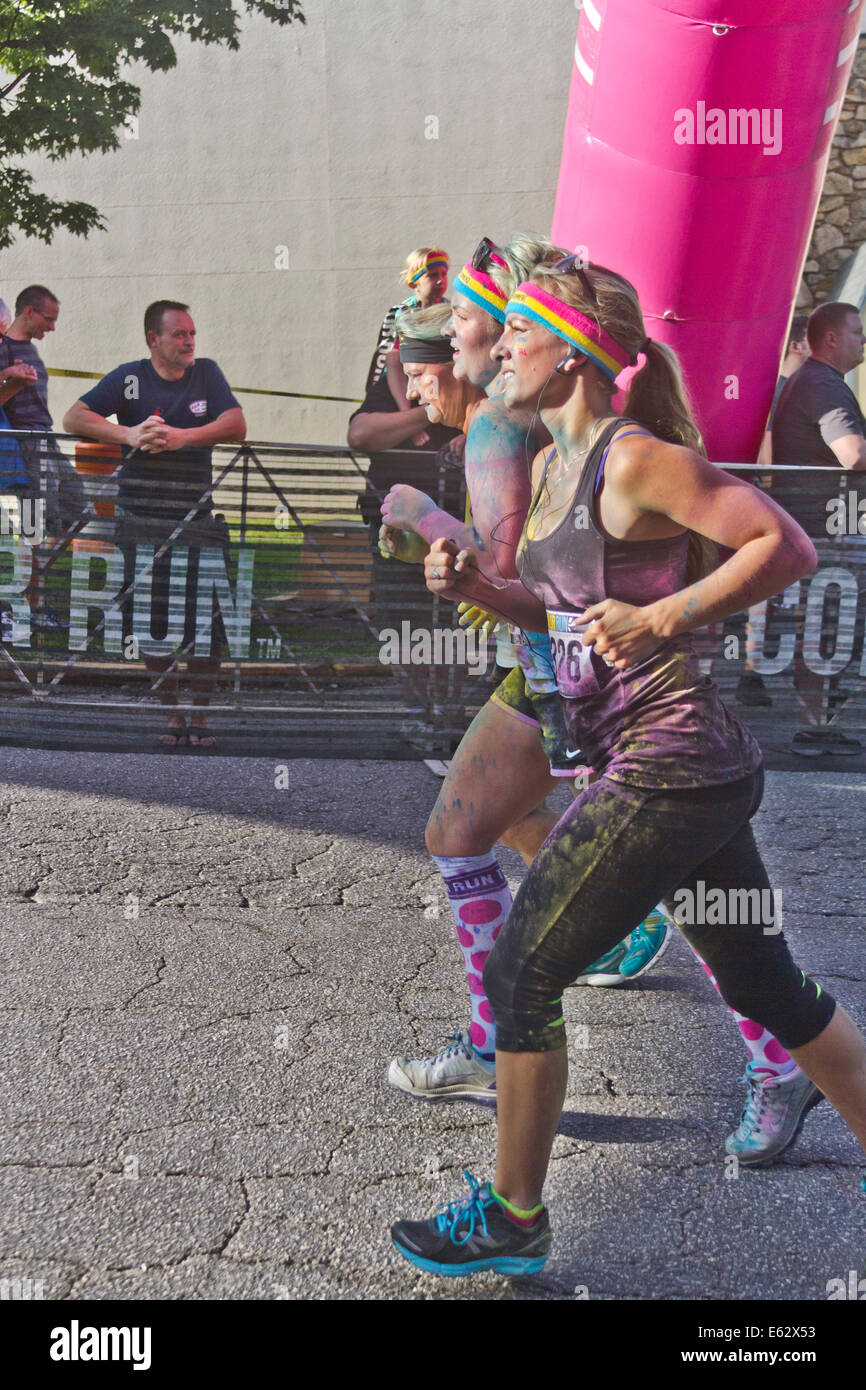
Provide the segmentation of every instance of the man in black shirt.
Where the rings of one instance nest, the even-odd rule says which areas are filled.
[[[852,304],[832,303],[818,307],[809,318],[807,333],[812,355],[786,382],[777,400],[772,427],[774,457],[777,463],[866,470],[866,420],[854,394],[843,377],[863,360],[866,339],[858,310]]]
[[[196,629],[207,625],[207,615],[196,615],[199,561],[202,548],[228,550],[228,530],[224,518],[213,516],[211,446],[221,442],[241,442],[247,433],[243,413],[215,361],[195,358],[195,326],[186,305],[164,299],[148,306],[143,324],[150,357],[128,362],[111,371],[67,412],[63,426],[68,432],[123,446],[124,462],[118,476],[118,540],[125,552],[125,587],[133,581],[137,545],[153,545],[157,552],[177,527],[184,524],[175,544],[154,564],[151,579],[151,637],[154,624],[166,630],[162,648],[171,647],[170,580],[172,549],[184,552],[178,563],[186,568],[183,638],[179,645],[185,650],[197,641]],[[188,657],[188,667],[195,681],[194,705],[198,706],[187,729],[183,715],[176,711],[168,719],[168,726],[160,741],[166,746],[210,746],[214,742],[204,711],[219,663],[215,647],[225,649],[225,633],[218,614],[211,614],[211,655]],[[177,681],[173,675],[160,684],[160,699],[164,706],[177,706]],[[151,655],[144,657],[149,670],[165,672],[176,658]],[[117,425],[105,418],[115,414]]]
[[[779,472],[774,475],[771,495],[797,519],[814,541],[827,535],[827,518],[839,496],[839,467],[852,471],[866,471],[866,420],[854,394],[843,377],[863,360],[866,338],[857,308],[848,303],[828,303],[815,310],[808,320],[807,335],[812,356],[789,377],[778,398],[771,427],[774,464],[810,468],[807,474]],[[855,755],[860,752],[860,743],[826,727],[797,732],[791,748],[803,756],[816,757],[823,753]],[[824,678],[812,673],[797,657],[794,682],[808,709],[820,717]],[[840,704],[837,678],[830,677],[829,702]],[[819,469],[833,470],[823,477]]]

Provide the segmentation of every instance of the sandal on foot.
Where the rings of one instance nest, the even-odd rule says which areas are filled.
[[[169,749],[187,746],[188,740],[188,732],[185,725],[182,726],[168,727],[158,736],[158,741],[164,748]]]
[[[213,747],[216,741],[214,733],[209,727],[191,726],[187,729],[187,739],[190,747]]]

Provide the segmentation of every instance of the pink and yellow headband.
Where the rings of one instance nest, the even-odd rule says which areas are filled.
[[[604,330],[578,310],[552,295],[533,282],[527,281],[519,285],[506,305],[506,314],[516,313],[535,321],[586,355],[611,379],[615,379],[624,368],[635,363],[631,355]]]
[[[467,263],[454,281],[453,289],[469,299],[501,323],[505,321],[507,298],[499,289],[489,274]]]
[[[448,257],[441,252],[434,252],[429,254],[416,268],[409,277],[407,281],[409,286],[415,285],[425,273],[433,269],[442,267],[447,270],[449,263]]]

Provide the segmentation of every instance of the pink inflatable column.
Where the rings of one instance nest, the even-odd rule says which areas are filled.
[[[836,125],[857,44],[862,0],[658,0],[583,0],[552,234],[558,244],[586,248],[589,258],[624,273],[638,287],[650,335],[671,345],[680,356],[710,457],[720,461],[754,461],[764,427]]]

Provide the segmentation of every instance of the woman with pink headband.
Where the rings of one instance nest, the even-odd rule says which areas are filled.
[[[397,338],[396,317],[403,309],[426,308],[444,301],[448,285],[449,256],[441,247],[425,247],[416,248],[408,254],[401,276],[410,293],[402,302],[389,308],[384,317],[380,329],[376,348],[372,357],[364,392],[369,392],[378,381],[386,377],[398,406],[405,396],[395,351]]]
[[[427,844],[444,879],[467,972],[471,1012],[470,1027],[450,1035],[444,1049],[431,1057],[392,1059],[388,1074],[390,1085],[424,1100],[493,1099],[495,1028],[480,973],[512,900],[495,853],[496,842],[517,850],[529,865],[558,819],[543,801],[557,777],[581,771],[582,756],[566,756],[569,747],[551,663],[549,635],[519,633],[514,669],[507,673],[463,737],[427,825]],[[473,527],[461,524],[415,487],[399,484],[391,488],[383,506],[383,545],[402,550],[404,558],[419,558],[439,534],[473,550],[489,579],[516,577],[515,556],[530,500],[528,458],[538,446],[537,426],[528,412],[507,410],[491,350],[504,322],[508,293],[540,263],[557,259],[563,254],[548,242],[521,237],[498,249],[485,237],[455,281],[451,331],[456,343],[454,374],[486,388],[489,398],[472,418],[465,454],[466,483],[473,510]],[[770,1163],[794,1143],[807,1113],[821,1099],[820,1094],[767,1029],[735,1012],[734,1017],[750,1057],[744,1078],[748,1095],[739,1125],[726,1139],[725,1150],[745,1164]],[[582,973],[576,984],[612,986],[640,977],[661,957],[670,930],[664,908],[660,908]],[[409,543],[422,537],[422,554]]]
[[[582,746],[598,777],[565,813],[533,862],[483,971],[497,1026],[498,1159],[495,1181],[483,1184],[467,1174],[471,1192],[428,1221],[398,1222],[391,1231],[398,1251],[422,1269],[453,1276],[490,1269],[512,1274],[538,1272],[547,1260],[552,1238],[541,1194],[568,1080],[562,992],[588,962],[612,945],[660,899],[672,899],[683,935],[710,965],[726,1003],[774,1034],[866,1146],[866,1044],[849,1017],[818,984],[796,967],[770,905],[773,895],[748,822],[760,803],[763,781],[760,750],[697,667],[689,633],[779,592],[816,566],[815,550],[805,534],[774,502],[706,462],[684,394],[674,353],[648,339],[635,289],[622,276],[571,257],[536,270],[512,295],[498,352],[508,406],[539,410],[556,448],[535,474],[536,490],[517,557],[521,578],[495,587],[452,541],[437,541],[426,559],[429,588],[479,604],[531,629],[547,624],[572,746]],[[617,374],[642,358],[620,417],[610,408]],[[713,569],[712,543],[734,553]]]
[[[579,750],[568,756],[561,707],[550,662],[550,645],[546,630],[539,634],[512,633],[516,663],[472,722],[456,752],[428,822],[426,840],[448,895],[466,972],[471,1016],[468,1027],[450,1036],[443,1050],[430,1057],[394,1057],[388,1072],[389,1083],[412,1097],[430,1101],[495,1100],[495,1033],[492,1011],[480,978],[484,963],[511,905],[511,893],[494,850],[498,841],[518,851],[528,865],[558,819],[543,803],[558,778],[578,775],[585,765]],[[488,393],[471,418],[465,451],[465,474],[473,524],[463,525],[416,488],[401,483],[391,488],[382,507],[384,545],[414,555],[395,532],[408,532],[423,539],[421,559],[437,536],[446,535],[460,547],[472,547],[490,580],[516,578],[515,555],[530,501],[530,460],[548,437],[528,411],[507,409],[498,383],[499,365],[490,354],[504,323],[508,293],[539,261],[556,259],[561,253],[549,243],[522,237],[499,249],[485,237],[454,283],[451,324],[445,330],[455,341],[454,376]],[[620,985],[643,974],[661,954],[669,931],[661,912],[603,958],[590,964],[579,983],[597,986]]]

